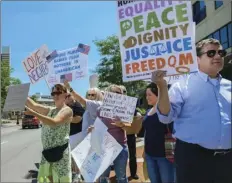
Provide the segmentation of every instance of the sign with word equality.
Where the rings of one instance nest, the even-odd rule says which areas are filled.
[[[77,165],[80,170],[81,173],[84,178],[85,182],[95,182],[102,174],[113,162],[122,150],[122,146],[106,131],[105,133],[99,133],[99,138],[102,139],[102,144],[100,150],[100,152],[96,151],[96,150],[91,143],[91,137],[92,133],[89,133],[85,139],[71,152],[73,158]],[[93,125],[97,127],[99,123]],[[102,125],[104,125],[102,121]],[[106,125],[105,128],[107,128]]]
[[[157,0],[151,1],[118,1],[118,20],[120,29],[119,34],[119,38],[121,54],[123,77],[123,81],[145,80],[151,77],[151,72],[157,70],[163,70],[167,71],[167,76],[192,72],[197,70],[195,43],[195,29],[192,18],[192,9],[190,1],[177,1],[167,0],[163,1]]]
[[[60,51],[56,51],[58,56],[53,59],[49,64],[49,72],[46,78],[47,81],[49,85],[53,85],[58,83],[62,83],[66,80],[71,81],[82,78],[86,76],[88,71],[87,63],[88,59],[88,55],[90,48],[89,46],[83,44],[79,44],[79,46],[65,50]]]
[[[42,78],[48,74],[48,68],[46,62],[46,57],[49,55],[48,48],[46,45],[44,45],[39,48],[39,49],[35,51],[28,57],[22,62],[24,70],[25,70],[28,75],[30,79],[31,84],[33,84],[37,82]]]
[[[103,104],[101,107],[100,116],[103,117],[107,118],[114,119],[117,117],[118,117],[124,122],[132,123],[137,102],[137,98],[119,94],[110,92],[105,92],[104,97]]]
[[[9,86],[7,95],[4,106],[3,110],[4,112],[15,111],[24,111],[25,109],[25,104],[27,99],[30,86],[30,83],[26,83],[24,84]]]

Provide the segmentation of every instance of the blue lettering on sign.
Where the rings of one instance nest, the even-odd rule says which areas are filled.
[[[126,50],[125,54],[126,58],[125,58],[124,62],[134,61],[138,60],[142,58],[145,59],[149,57],[150,56],[159,56],[167,54],[169,54],[177,52],[179,53],[180,52],[192,50],[192,46],[191,44],[192,40],[191,37],[185,37],[187,38],[177,39],[173,41],[169,41],[162,43],[156,43],[151,46],[149,51],[149,49],[148,46],[144,46],[141,48],[135,48],[128,50]]]
[[[66,72],[80,69],[80,65],[78,66],[67,67],[59,70],[57,70],[56,69],[55,74],[59,74],[63,72]]]

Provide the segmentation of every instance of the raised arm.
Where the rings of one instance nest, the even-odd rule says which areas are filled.
[[[62,110],[62,111],[58,113],[58,115],[54,118],[49,117],[41,114],[27,107],[26,106],[27,110],[25,113],[26,114],[30,114],[37,117],[39,120],[45,124],[49,125],[50,126],[54,126],[69,122],[73,121],[72,120],[73,113],[71,109],[67,107],[63,109]]]
[[[37,103],[30,98],[28,97],[26,102],[26,106],[39,113],[46,116],[48,113],[50,109],[48,109],[50,108]]]
[[[86,106],[86,99],[81,96],[71,88],[71,87],[67,80],[64,82],[65,87],[69,90],[71,95],[73,96],[75,100],[81,104],[82,106]]]

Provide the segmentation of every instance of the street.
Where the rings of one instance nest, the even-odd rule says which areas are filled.
[[[41,144],[40,135],[41,129],[28,129],[22,130],[20,126],[13,126],[5,129],[0,128],[2,133],[1,136],[1,182],[32,182],[32,177],[28,173],[29,170],[37,170],[35,164],[40,162],[41,152],[42,148]]]

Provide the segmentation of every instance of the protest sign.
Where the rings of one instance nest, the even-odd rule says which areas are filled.
[[[110,92],[105,92],[104,97],[103,104],[101,108],[100,116],[108,118],[113,119],[116,117],[118,117],[124,122],[126,122],[131,123],[133,120],[135,110],[137,102],[137,98]]]
[[[119,36],[123,76],[123,81],[129,81],[149,79],[151,76],[151,72],[157,70],[167,70],[167,76],[192,72],[197,70],[195,42],[195,29],[192,18],[192,9],[190,1],[165,1],[155,0],[153,1],[130,1],[126,3],[118,2],[118,20],[120,29]]]
[[[82,78],[86,76],[88,71],[87,68],[88,55],[90,48],[89,46],[81,44],[78,45],[80,46],[61,51],[57,51],[57,57],[56,57],[48,64],[49,71],[48,76],[47,74],[46,79],[49,85],[53,85],[58,83],[62,83],[66,80],[71,81]]]
[[[93,88],[98,86],[98,82],[99,78],[97,74],[92,74],[89,78],[90,88]]]
[[[25,83],[27,84],[23,84],[17,85],[9,86],[7,95],[4,106],[3,110],[4,112],[15,111],[24,111],[25,109],[25,104],[27,99],[30,86],[30,83]]]
[[[95,182],[102,174],[113,162],[122,150],[122,146],[107,132],[103,134],[99,134],[103,140],[100,153],[96,152],[94,148],[92,148],[91,139],[91,133],[87,135],[87,137],[71,152],[73,158],[77,165],[80,170],[81,173],[84,178],[85,182]]]
[[[31,84],[33,84],[37,82],[42,78],[48,74],[48,68],[46,62],[46,58],[49,54],[48,51],[48,47],[45,45],[44,45],[39,48],[39,49],[35,51],[28,57],[22,62],[24,70],[25,70],[30,79]]]

